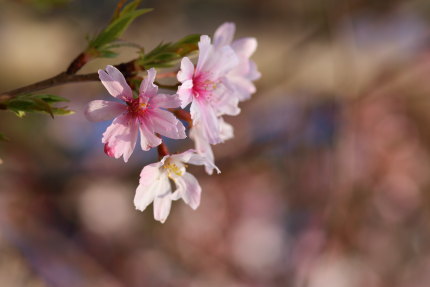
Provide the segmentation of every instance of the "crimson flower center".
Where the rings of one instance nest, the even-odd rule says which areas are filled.
[[[208,78],[201,75],[194,78],[193,79],[193,86],[192,90],[193,94],[196,98],[203,98],[208,99],[216,88],[217,88],[217,82],[207,79]]]
[[[133,117],[136,117],[143,116],[148,107],[148,103],[145,103],[141,101],[143,100],[139,97],[127,102],[128,109],[128,113]]]

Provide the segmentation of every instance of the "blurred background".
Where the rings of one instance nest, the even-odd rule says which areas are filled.
[[[123,38],[151,49],[162,41],[173,41],[192,33],[211,34],[226,20],[237,24],[236,37],[255,36],[259,46],[254,58],[263,76],[256,83],[258,91],[251,100],[243,102],[240,116],[226,118],[235,128],[235,138],[215,148],[216,161],[223,174],[207,176],[201,168],[191,168],[203,187],[201,206],[195,212],[182,202],[175,202],[167,223],[154,222],[151,207],[142,213],[134,209],[133,199],[141,167],[158,159],[156,153],[136,150],[128,164],[108,157],[102,152],[101,135],[109,123],[89,123],[82,114],[89,100],[110,97],[99,82],[70,84],[48,90],[69,99],[75,115],[53,119],[43,114],[31,114],[21,119],[9,112],[0,112],[0,132],[8,136],[11,141],[0,143],[0,286],[112,286],[269,287],[273,286],[314,287],[424,287],[430,284],[430,2],[426,0],[301,0],[194,0],[160,1],[143,1],[143,6],[156,8],[132,25]],[[94,34],[108,22],[117,1],[53,0],[0,0],[0,91],[5,91],[53,76],[66,68],[72,59],[86,47],[85,37]],[[109,64],[117,64],[137,57],[134,48],[124,48],[119,59],[92,61],[82,72],[92,72]],[[182,151],[192,145],[189,141],[168,144],[172,151]]]

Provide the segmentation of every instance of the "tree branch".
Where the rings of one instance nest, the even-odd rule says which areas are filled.
[[[0,97],[1,100],[4,100],[12,98],[20,94],[27,93],[44,89],[64,84],[73,82],[94,81],[98,80],[98,74],[94,73],[81,75],[68,74],[64,72],[45,80],[16,89],[3,93]]]
[[[52,87],[62,85],[68,83],[80,82],[95,81],[99,81],[99,77],[98,73],[82,74],[72,74],[68,71],[59,74],[53,77],[22,87],[2,93],[0,93],[0,103],[8,100],[21,94],[28,93],[41,90]],[[136,75],[141,69],[136,63],[138,59],[134,59],[134,60],[116,65],[115,67],[122,72],[125,78],[130,78]],[[169,72],[167,73],[163,73],[157,74],[157,78],[176,77],[176,73]]]

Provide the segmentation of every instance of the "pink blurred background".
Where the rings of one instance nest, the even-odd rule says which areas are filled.
[[[0,145],[0,270],[0,286],[77,286],[268,287],[275,286],[312,287],[430,287],[430,3],[424,0],[396,1],[347,0],[317,1],[199,0],[143,1],[143,6],[156,9],[134,23],[123,38],[137,43],[149,50],[162,41],[173,41],[192,33],[211,34],[226,20],[237,24],[237,37],[255,36],[260,44],[254,58],[262,74],[252,99],[242,104],[242,114],[226,119],[235,126],[235,138],[215,148],[216,161],[223,174],[208,176],[199,168],[191,169],[203,187],[202,204],[195,212],[181,202],[175,202],[166,224],[153,221],[151,208],[142,213],[134,209],[133,198],[140,171],[144,165],[157,160],[156,152],[135,152],[128,164],[108,157],[102,151],[101,136],[108,123],[88,123],[82,112],[89,100],[110,97],[99,82],[65,85],[48,91],[70,99],[75,115],[53,119],[41,114],[30,114],[22,119],[4,110],[0,115],[0,131],[12,140]],[[64,70],[68,64],[86,45],[85,36],[94,34],[107,23],[117,1],[51,0],[1,1],[0,8],[0,92],[50,77]],[[91,72],[110,64],[117,64],[137,57],[134,49],[124,48],[119,59],[92,61],[82,72]],[[192,145],[189,141],[167,143],[172,150],[182,151]]]

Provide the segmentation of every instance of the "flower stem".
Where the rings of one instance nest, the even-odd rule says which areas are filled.
[[[171,112],[178,118],[182,120],[183,120],[188,123],[191,128],[192,126],[192,121],[191,114],[189,112],[182,109],[167,109]]]
[[[162,142],[157,148],[159,156],[160,160],[161,159],[165,156],[170,154],[168,149],[166,145]]]

